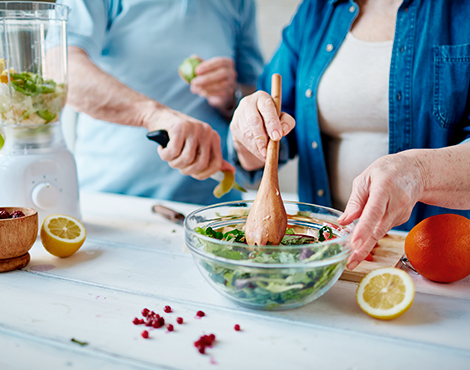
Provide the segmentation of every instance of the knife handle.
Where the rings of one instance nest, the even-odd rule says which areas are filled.
[[[156,142],[162,146],[164,149],[167,146],[170,139],[169,138],[168,132],[165,130],[159,130],[155,131],[149,132],[146,135],[148,139]]]
[[[159,214],[173,222],[181,222],[184,220],[185,216],[182,214],[176,211],[166,207],[162,205],[154,205],[152,208],[152,212],[155,213]]]

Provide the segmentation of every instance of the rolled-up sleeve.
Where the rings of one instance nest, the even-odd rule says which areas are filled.
[[[69,46],[75,46],[84,50],[92,60],[97,58],[101,53],[105,42],[106,32],[109,21],[109,11],[113,4],[113,0],[59,0],[56,2],[69,6],[70,8],[69,20],[67,25],[68,29],[67,37]]]

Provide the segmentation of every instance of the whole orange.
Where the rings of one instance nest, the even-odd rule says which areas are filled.
[[[408,234],[405,241],[405,252],[408,259],[418,273],[430,280],[443,283],[450,283],[464,278],[470,274],[470,220],[462,216],[454,214],[443,214],[427,218],[416,225]]]

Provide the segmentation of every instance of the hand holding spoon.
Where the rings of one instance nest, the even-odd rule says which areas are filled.
[[[249,245],[279,245],[285,234],[287,223],[287,216],[280,192],[278,177],[279,141],[268,140],[267,153],[263,176],[258,191],[257,195],[251,208],[246,222],[245,231],[246,240]],[[278,116],[280,115],[281,107],[281,76],[278,74],[273,74],[272,79],[271,96],[275,104]]]

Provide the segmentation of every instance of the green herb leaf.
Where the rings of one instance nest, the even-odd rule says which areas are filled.
[[[81,346],[87,346],[89,343],[88,342],[76,340],[75,338],[72,338],[71,341],[72,342],[77,344]]]

